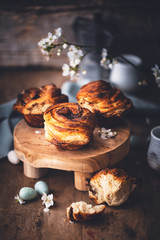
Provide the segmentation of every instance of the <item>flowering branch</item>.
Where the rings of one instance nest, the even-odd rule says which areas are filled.
[[[46,56],[47,60],[53,55],[55,49],[57,49],[57,53],[56,51],[57,56],[60,56],[63,50],[68,48],[67,57],[68,55],[69,64],[64,63],[62,67],[62,75],[65,76],[69,76],[71,80],[75,80],[74,79],[78,80],[80,76],[80,64],[83,59],[89,52],[93,50],[94,46],[92,46],[88,45],[88,46],[76,44],[71,43],[66,40],[62,34],[62,28],[57,28],[59,29],[55,29],[54,36],[53,34],[49,32],[47,38],[45,38],[39,41],[38,44],[42,53],[42,54]],[[103,48],[102,51],[100,65],[106,69],[107,70],[111,69],[112,67],[116,62],[114,58],[110,56],[107,49]],[[88,48],[89,50],[85,53],[83,52],[82,48]],[[82,69],[82,74],[86,75],[86,70]],[[128,60],[125,61],[129,62]]]
[[[62,34],[62,30],[63,29],[60,28],[56,29],[54,35],[52,33],[48,33],[48,34],[47,38],[45,38],[39,41],[38,44],[43,55],[45,55],[47,58],[48,61],[54,52],[54,51],[57,47],[57,56],[61,56],[62,50],[69,48],[68,49],[67,55],[69,60],[69,64],[64,63],[62,67],[62,71],[63,71],[62,75],[65,76],[69,76],[71,80],[76,79],[78,79],[80,75],[79,74],[79,67],[82,60],[88,52],[85,55],[83,52],[82,48],[92,48],[92,46],[84,46],[77,44],[73,44],[67,41]],[[82,72],[84,74],[86,73],[84,69]]]
[[[87,74],[85,69],[80,69],[80,64],[83,59],[89,52],[93,50],[94,46],[90,46],[90,45],[87,46],[83,45],[75,44],[68,42],[62,34],[62,29],[60,28],[56,28],[54,34],[53,34],[49,32],[47,38],[45,38],[39,41],[38,44],[43,55],[45,55],[46,59],[49,60],[49,58],[54,54],[55,48],[57,56],[60,56],[63,50],[68,49],[67,56],[68,56],[69,64],[65,63],[63,64],[62,69],[62,76],[67,77],[65,76],[69,76],[71,80],[78,80],[80,77],[80,71],[83,75]],[[117,61],[109,54],[107,49],[103,48],[102,51],[101,55],[100,66],[104,67],[106,70],[110,70]],[[139,71],[139,69],[134,64],[124,57],[124,56],[120,55],[120,58],[131,65]],[[146,85],[146,81],[142,80],[144,81],[139,84],[142,85]],[[85,54],[83,50],[81,50],[85,48],[86,48],[88,49]]]

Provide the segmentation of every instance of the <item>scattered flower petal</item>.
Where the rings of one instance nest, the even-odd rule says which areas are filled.
[[[48,194],[44,193],[43,194],[41,198],[42,202],[43,200],[42,205],[45,205],[44,211],[47,212],[49,211],[50,206],[53,206],[54,204],[53,198],[53,194],[46,195]]]
[[[116,132],[112,132],[112,130],[110,129],[101,128],[99,131],[99,134],[101,138],[105,140],[106,139],[111,138],[116,136],[118,134]]]
[[[21,204],[25,204],[27,202],[25,201],[21,198],[20,197],[18,194],[14,197],[15,201],[16,199],[18,203],[19,202]]]
[[[49,208],[44,208],[43,212],[44,211],[45,212],[49,212]]]

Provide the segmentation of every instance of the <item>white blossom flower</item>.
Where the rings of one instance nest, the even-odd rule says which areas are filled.
[[[41,47],[41,51],[43,55],[49,56],[49,52],[45,50],[42,48]]]
[[[101,66],[108,70],[111,69],[112,69],[113,65],[109,59],[103,59],[105,58],[101,59],[100,64]]]
[[[62,35],[62,28],[59,28],[55,29],[55,34],[59,39]]]
[[[74,80],[79,81],[80,79],[81,78],[79,73],[76,73],[73,78],[72,80]]]
[[[78,80],[80,78],[80,74],[67,64],[63,64],[62,69],[63,73],[62,71],[62,76],[69,76],[71,80]]]
[[[67,54],[67,55],[69,59],[70,66],[74,68],[75,67],[79,65],[82,59],[83,55],[84,55],[82,50],[77,48],[76,46],[72,45],[71,45]]]
[[[75,75],[76,75],[76,71],[72,70],[70,70],[70,76],[71,80],[73,80]]]
[[[21,204],[25,204],[26,202],[17,194],[14,198],[16,201],[17,199],[17,203],[18,202]]]
[[[84,69],[82,72],[83,75],[86,75],[87,73],[86,69],[85,71]]]
[[[46,195],[48,194],[44,193],[43,194],[41,198],[42,202],[43,200],[42,205],[45,205],[44,211],[47,212],[49,211],[50,206],[53,206],[54,204],[53,198],[53,194]]]
[[[49,32],[48,35],[47,39],[46,37],[47,44],[48,46],[55,42],[57,40],[57,36],[52,34],[52,33]]]
[[[79,65],[81,61],[81,59],[77,58],[74,59],[73,57],[71,61],[70,59],[70,66],[74,68],[75,67]]]
[[[99,133],[102,139],[104,139],[104,140],[115,136],[118,134],[116,132],[112,132],[112,130],[110,129],[101,128],[99,131]]]
[[[108,50],[104,48],[102,50],[101,56],[102,58],[106,58],[108,55]]]
[[[69,51],[75,53],[79,50],[78,49],[75,45],[71,45],[69,48]]]
[[[47,200],[47,194],[45,193],[43,193],[41,199],[42,200],[43,200],[42,204],[44,205]]]
[[[155,78],[156,82],[159,88],[160,86],[160,69],[158,65],[156,63],[155,66],[152,68],[151,69]]]
[[[63,64],[62,69],[63,72],[62,73],[63,76],[69,76],[70,72],[70,68],[68,64]]]
[[[43,39],[38,42],[38,46],[44,49],[48,47],[53,43],[54,43],[57,38],[55,35],[51,35],[53,34],[49,32],[48,35],[48,37]]]
[[[112,69],[114,63],[115,63],[114,59],[110,59],[108,55],[108,50],[104,48],[102,50],[101,57],[102,57],[100,61],[100,65],[104,68],[108,70],[111,69]]]
[[[42,54],[46,56],[46,61],[47,59],[48,61],[52,54],[54,49],[57,47],[59,47],[56,52],[57,56],[60,56],[63,49],[65,49],[68,47],[68,43],[62,36],[61,41],[58,41],[59,39],[62,35],[62,30],[61,28],[57,28],[57,30],[56,28],[53,35],[50,31],[47,36],[48,37],[44,38],[38,42],[38,46],[39,46],[42,53]],[[84,55],[83,52],[80,47],[78,47],[75,45],[70,45],[67,55],[69,59],[69,64],[63,64],[62,69],[63,70],[62,75],[65,76],[69,76],[71,80],[80,78],[80,74],[78,73],[79,67],[79,66]]]
[[[156,77],[160,76],[160,69],[158,65],[156,63],[155,65],[151,70],[153,71],[153,75]]]
[[[62,51],[60,48],[58,49],[57,50],[57,56],[60,56]]]
[[[63,49],[66,49],[68,46],[68,44],[64,43],[63,45]]]
[[[41,39],[38,43],[38,45],[40,48],[43,55],[51,56],[49,55],[51,55],[51,51],[58,42],[58,39],[61,37],[62,33],[62,29],[60,28],[56,29],[55,28],[55,32],[54,36],[53,34],[49,32],[47,38],[45,38]]]
[[[73,80],[77,80],[77,82],[80,78],[80,74],[74,70],[71,70],[70,73],[70,79]]]

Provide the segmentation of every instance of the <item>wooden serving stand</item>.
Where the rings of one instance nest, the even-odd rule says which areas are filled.
[[[75,188],[82,191],[87,191],[86,178],[90,178],[94,173],[102,169],[113,165],[120,161],[129,151],[129,141],[130,131],[126,123],[122,122],[117,125],[111,130],[117,132],[117,135],[115,137],[105,140],[101,139],[98,133],[98,128],[94,132],[94,138],[92,142],[88,146],[84,148],[79,150],[69,151],[63,151],[57,150],[55,146],[47,141],[45,138],[45,133],[43,128],[35,128],[28,126],[24,120],[21,120],[16,126],[14,130],[14,149],[18,157],[24,164],[24,174],[28,177],[35,178],[39,178],[43,176],[48,172],[48,168],[64,170],[69,171],[74,171],[74,180]]]

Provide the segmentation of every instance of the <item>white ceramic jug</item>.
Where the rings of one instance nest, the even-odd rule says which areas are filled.
[[[139,88],[138,82],[142,81],[141,80],[141,75],[139,71],[140,70],[138,70],[130,64],[128,63],[124,60],[119,57],[117,60],[118,62],[114,64],[110,74],[110,82],[112,86],[114,86],[123,91],[123,90],[129,92],[136,92]],[[127,55],[123,55],[124,57],[132,63],[139,69],[142,64],[142,60],[138,56],[126,54]]]
[[[160,171],[160,126],[158,126],[154,128],[151,131],[151,138],[148,150],[147,156],[147,160],[150,167],[157,171]]]

